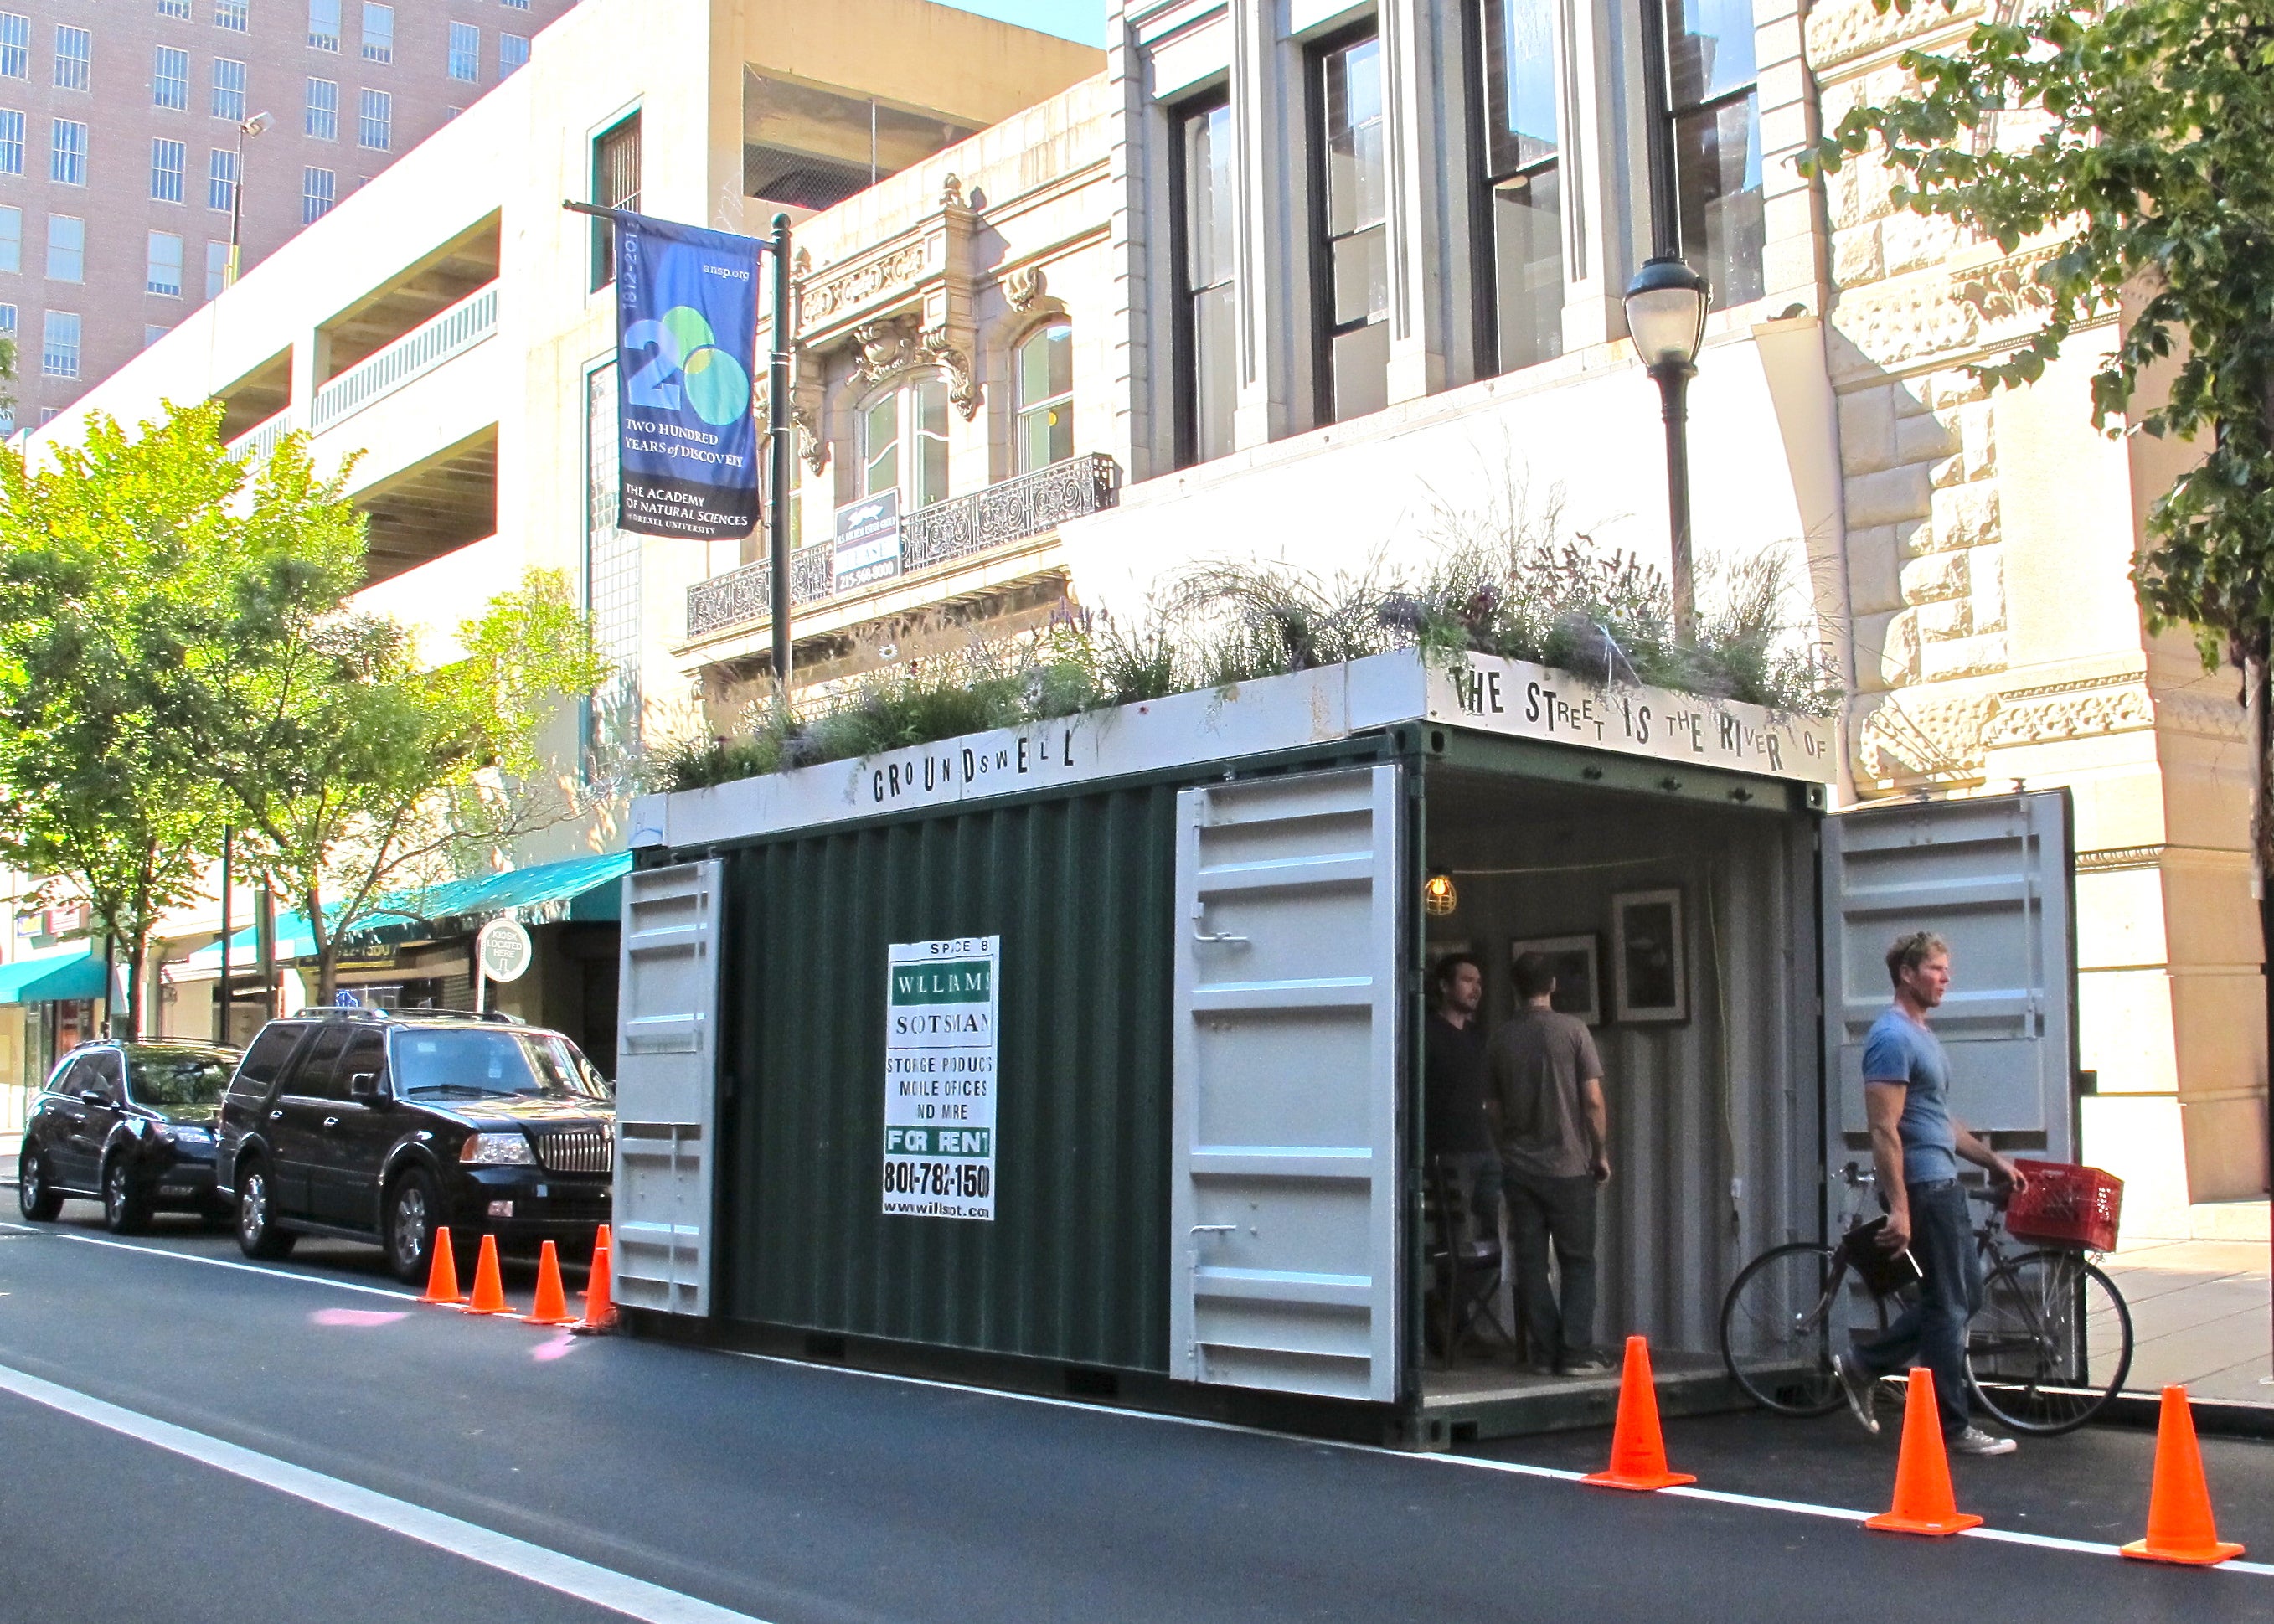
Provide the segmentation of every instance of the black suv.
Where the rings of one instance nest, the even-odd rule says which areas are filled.
[[[486,1231],[507,1244],[554,1238],[576,1257],[609,1215],[614,1146],[613,1088],[566,1036],[499,1016],[342,1008],[312,1010],[267,1024],[247,1049],[222,1101],[217,1155],[222,1187],[235,1201],[239,1246],[252,1258],[281,1258],[303,1233],[379,1242],[399,1279],[423,1282],[436,1227],[448,1226],[460,1257]]]
[[[215,1188],[214,1131],[222,1092],[238,1056],[236,1049],[181,1043],[102,1041],[79,1045],[59,1061],[29,1112],[19,1162],[19,1205],[27,1221],[51,1221],[69,1195],[102,1199],[108,1227],[117,1234],[140,1232],[154,1208],[200,1211],[213,1216],[230,1210]]]

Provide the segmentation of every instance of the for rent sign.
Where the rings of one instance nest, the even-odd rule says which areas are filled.
[[[994,1183],[1000,939],[991,936],[889,945],[888,958],[883,1212],[889,1214],[991,1220],[995,1213]]]

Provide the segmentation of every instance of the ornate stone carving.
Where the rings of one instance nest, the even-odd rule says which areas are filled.
[[[959,176],[950,172],[945,178],[939,201],[943,207],[959,208],[966,207],[962,184]]]
[[[1851,703],[1849,722],[1853,763],[1859,784],[1875,783],[1888,789],[1901,782],[1979,780],[1986,760],[1985,730],[1998,706],[1995,695],[1984,694],[1941,701],[1890,695],[1861,696]]]
[[[916,339],[904,318],[866,322],[855,328],[853,337],[856,353],[853,369],[855,379],[862,383],[877,383],[923,361]]]
[[[2103,687],[2087,690],[2004,696],[1996,716],[1985,732],[1985,742],[1992,748],[2044,743],[2150,727],[2155,717],[2145,685],[2129,684],[2117,688]]]
[[[1871,368],[1890,368],[1954,352],[1992,346],[2023,337],[2038,326],[2051,297],[2034,279],[2036,269],[2052,256],[2047,248],[1939,275],[1921,274],[1841,293],[1833,313],[1834,323]]]
[[[803,289],[802,312],[806,325],[826,323],[855,308],[905,289],[921,279],[930,267],[927,243],[917,240],[840,273],[816,277]]]
[[[818,432],[812,415],[803,408],[793,407],[791,423],[797,434],[800,457],[816,477],[824,472],[828,460],[828,442]]]
[[[1046,274],[1041,266],[1030,266],[1013,270],[1003,278],[1001,286],[1013,310],[1023,314],[1031,312],[1046,295],[1048,286]]]
[[[1818,73],[1860,56],[1974,17],[1984,10],[1983,0],[1962,0],[1949,11],[1938,5],[1920,5],[1905,11],[1875,5],[1874,0],[1830,0],[1818,6],[1808,18],[1806,39],[1810,65]]]
[[[2075,868],[2078,873],[2094,873],[2158,868],[2165,847],[2159,845],[2079,852],[2075,855]]]
[[[945,326],[926,329],[916,342],[920,362],[937,366],[947,377],[950,401],[968,422],[975,416],[981,405],[981,389],[966,351],[954,344]]]

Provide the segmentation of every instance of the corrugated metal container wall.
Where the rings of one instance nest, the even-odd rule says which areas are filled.
[[[1166,1370],[1175,786],[1144,786],[783,839],[728,855],[720,1181],[720,1311],[730,1319],[1132,1370]],[[1002,937],[995,1220],[885,1217],[881,1210],[887,944],[985,934]]]

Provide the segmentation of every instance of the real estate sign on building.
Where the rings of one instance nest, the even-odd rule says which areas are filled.
[[[995,1211],[996,1082],[998,1056],[999,936],[988,936],[889,945],[882,1211],[899,1215],[992,1220]]]

